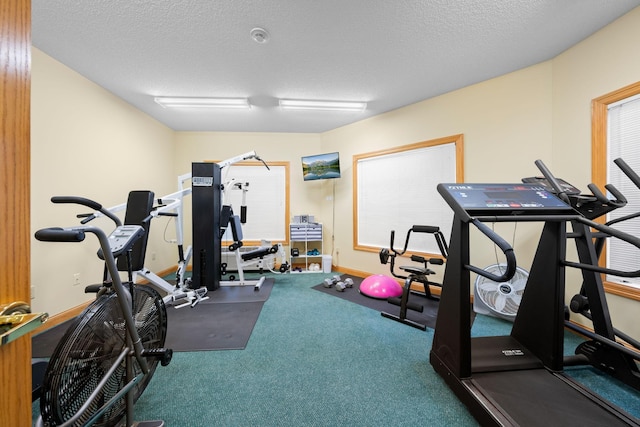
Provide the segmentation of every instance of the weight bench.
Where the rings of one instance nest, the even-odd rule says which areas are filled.
[[[274,258],[276,253],[280,250],[280,245],[265,244],[253,250],[241,252],[240,249],[243,245],[243,237],[240,217],[236,215],[230,215],[229,222],[231,229],[234,242],[229,247],[229,251],[234,253],[238,270],[239,281],[229,280],[220,282],[220,286],[240,286],[253,285],[255,291],[259,291],[265,279],[264,275],[257,280],[246,280],[244,276],[244,268],[257,266],[262,275],[265,260]],[[221,267],[224,275],[226,272],[226,264],[224,262]]]
[[[241,257],[243,261],[249,261],[258,258],[263,258],[268,255],[274,254],[278,252],[278,244],[269,247],[267,246],[262,246],[254,250],[249,251],[241,253]]]

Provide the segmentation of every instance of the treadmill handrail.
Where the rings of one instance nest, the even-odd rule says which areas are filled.
[[[576,220],[609,236],[617,238],[626,242],[640,249],[640,238],[636,237],[607,225],[598,223],[579,216]],[[563,264],[577,269],[609,274],[621,277],[640,277],[640,270],[630,271],[623,271],[590,264],[578,263],[564,260]]]
[[[515,254],[512,246],[494,231],[485,224],[476,218],[472,218],[470,222],[501,249],[506,258],[506,267],[505,271],[502,275],[498,276],[488,272],[481,268],[471,265],[465,265],[465,268],[473,272],[496,282],[505,282],[511,279],[515,275],[517,266]]]

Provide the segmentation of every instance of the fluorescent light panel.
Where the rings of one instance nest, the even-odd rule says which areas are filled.
[[[367,102],[343,101],[328,101],[306,100],[280,99],[279,104],[282,109],[293,110],[318,110],[341,111],[351,111],[353,112],[362,111],[366,110]]]
[[[251,107],[247,98],[218,98],[196,97],[155,97],[154,101],[163,107],[168,108],[221,108],[244,109],[248,109]]]

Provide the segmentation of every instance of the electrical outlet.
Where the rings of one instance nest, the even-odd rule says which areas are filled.
[[[151,255],[151,259],[155,261],[156,259],[156,252],[152,252]]]
[[[77,286],[80,285],[80,273],[74,273],[73,276],[73,286]]]

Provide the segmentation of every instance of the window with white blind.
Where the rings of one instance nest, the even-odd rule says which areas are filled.
[[[606,183],[611,183],[622,192],[629,202],[625,207],[611,212],[605,219],[609,221],[640,211],[640,191],[612,161],[621,157],[636,173],[640,174],[640,81],[592,100],[592,181],[602,189]],[[637,250],[629,245],[616,239],[609,239],[605,248],[605,255],[600,262],[608,267],[624,271],[634,271],[640,269],[640,257]],[[607,275],[604,285],[607,292],[640,301],[640,278],[625,278]],[[615,224],[615,227],[636,236],[640,236],[640,219],[631,219]]]
[[[616,158],[622,158],[636,173],[640,172],[640,95],[636,95],[608,105],[608,121],[607,152],[608,168],[607,181],[611,183],[624,194],[628,202],[625,207],[612,211],[608,216],[607,221],[615,220],[640,211],[640,190],[631,181],[613,162]],[[611,268],[624,271],[633,271],[640,269],[640,261],[637,250],[629,244],[618,239],[610,239],[607,255],[607,265]],[[635,236],[640,236],[640,217],[616,223],[616,228]],[[640,288],[640,278],[625,278],[608,275],[607,280],[616,283],[631,285]]]
[[[448,137],[397,147],[386,150],[355,155],[353,159],[354,181],[354,249],[377,252],[382,248],[388,248],[392,229],[396,231],[395,248],[402,248],[407,231],[414,225],[439,226],[446,237],[450,234],[452,211],[436,190],[437,184],[443,182],[463,182],[463,135],[454,135]],[[411,237],[409,252],[440,254],[439,249],[433,236],[420,233]]]
[[[235,215],[240,215],[243,202],[247,207],[247,214],[246,223],[242,225],[243,243],[248,246],[259,245],[263,239],[272,243],[281,242],[288,243],[289,211],[289,162],[269,161],[269,170],[260,162],[247,161],[236,163],[222,170],[222,183],[227,186],[228,190],[224,195],[223,204],[232,206]],[[221,239],[226,243],[233,240],[229,226]],[[232,185],[232,179],[234,184],[242,184],[239,188]],[[246,194],[242,189],[247,189]]]

